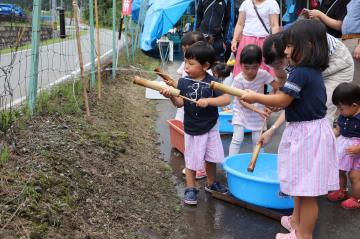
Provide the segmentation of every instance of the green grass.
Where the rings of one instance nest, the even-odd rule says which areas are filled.
[[[83,108],[84,102],[83,104],[82,85],[82,81],[74,79],[76,81],[70,81],[54,86],[51,90],[46,90],[40,93],[37,98],[37,103],[35,107],[35,113],[42,115],[46,115],[49,113],[58,113],[62,115],[67,114],[79,114],[83,113]]]

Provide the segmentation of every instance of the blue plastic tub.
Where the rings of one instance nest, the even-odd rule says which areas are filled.
[[[219,130],[221,134],[232,134],[234,130],[233,128],[232,121],[233,116],[233,112],[232,108],[233,106],[231,103],[231,109],[226,111],[222,111],[221,107],[218,108],[219,114]],[[251,132],[250,130],[246,129],[245,128],[245,133],[247,133]]]
[[[248,165],[251,159],[252,153],[247,153],[245,154],[240,154],[227,157],[223,164],[223,168],[227,173],[228,186],[231,193],[237,198],[241,200],[256,205],[276,209],[288,209],[293,208],[293,199],[288,196],[284,196],[280,191],[280,187],[277,174],[277,154],[260,153],[253,173],[247,172]]]

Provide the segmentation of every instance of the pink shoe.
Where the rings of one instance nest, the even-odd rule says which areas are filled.
[[[339,190],[331,192],[327,195],[327,199],[330,201],[335,202],[344,200],[349,198],[347,191],[342,189],[339,189]]]
[[[342,202],[341,205],[344,209],[359,209],[360,207],[360,200],[357,199],[353,197],[350,198]]]
[[[206,177],[207,177],[205,170],[198,170],[200,171],[196,171],[196,177],[194,178],[198,179],[202,179]]]
[[[276,239],[297,239],[297,237],[294,229],[293,231],[292,231],[289,233],[283,234],[285,233],[277,233],[276,235]]]
[[[282,216],[281,219],[281,225],[290,232],[294,230],[291,225],[291,216]]]

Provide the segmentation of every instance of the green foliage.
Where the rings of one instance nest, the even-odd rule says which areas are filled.
[[[6,145],[2,147],[1,146],[0,153],[0,165],[1,165],[7,162],[9,158],[9,153],[8,146]]]
[[[37,104],[36,102],[35,112],[41,115],[44,115],[50,113],[69,114],[73,114],[82,113],[83,102],[82,89],[82,82],[79,80],[74,81],[76,82],[71,81],[60,84],[55,86],[50,90],[46,90],[40,93],[37,98]]]
[[[6,133],[7,131],[12,125],[18,117],[20,113],[14,110],[4,110],[0,112],[0,130],[2,133]]]

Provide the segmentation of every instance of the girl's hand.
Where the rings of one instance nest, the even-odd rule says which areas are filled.
[[[231,50],[232,52],[236,52],[237,51],[237,47],[238,43],[236,40],[232,40],[231,45]]]
[[[171,94],[169,89],[163,89],[159,91],[164,97],[169,98],[173,97],[173,95]]]
[[[246,102],[251,104],[256,103],[257,95],[257,94],[259,94],[254,91],[250,90],[246,90],[246,92],[240,99]]]
[[[264,119],[269,117],[271,112],[270,110],[270,112],[266,110],[266,107],[264,111],[260,111],[259,113],[262,118]]]
[[[199,99],[196,104],[197,107],[204,108],[208,107],[209,104],[207,99],[205,98],[201,98],[203,99]]]
[[[273,128],[271,128],[269,129],[263,133],[260,137],[259,142],[263,144],[264,145],[268,144],[270,141],[275,131],[275,129]]]
[[[360,145],[354,145],[356,146],[351,146],[345,149],[345,152],[350,155],[354,156],[355,155],[360,154]]]
[[[355,49],[353,55],[353,56],[355,60],[360,61],[360,42]]]

